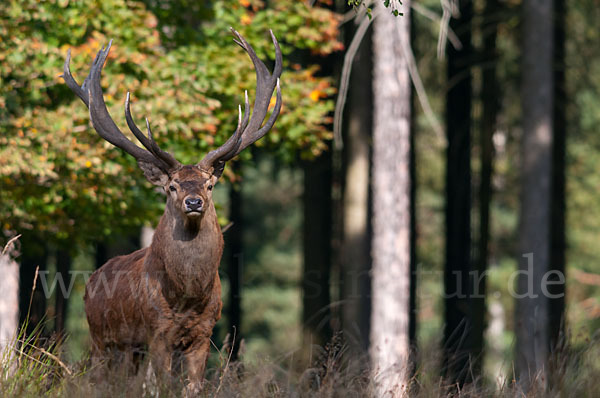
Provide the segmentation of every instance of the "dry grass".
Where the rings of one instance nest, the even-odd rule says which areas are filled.
[[[308,364],[300,358],[300,352],[286,355],[277,360],[247,361],[231,362],[225,353],[217,352],[221,364],[207,371],[207,378],[202,396],[209,397],[340,397],[344,398],[373,396],[373,384],[369,372],[366,355],[351,353],[339,334],[325,348],[314,347],[312,363]],[[0,396],[94,397],[182,397],[184,382],[155,376],[147,363],[142,363],[136,373],[128,366],[109,369],[105,367],[90,368],[88,360],[70,364],[63,363],[60,358],[60,345],[55,342],[42,342],[33,337],[26,339],[20,334],[20,349],[4,352],[0,359]],[[512,380],[500,386],[480,380],[460,389],[439,377],[439,356],[434,349],[422,351],[419,366],[411,382],[409,396],[420,397],[563,397],[598,397],[597,378],[600,372],[600,338],[591,338],[587,346],[576,351],[564,352],[556,356],[549,376],[550,382],[546,390],[537,389],[525,395]]]

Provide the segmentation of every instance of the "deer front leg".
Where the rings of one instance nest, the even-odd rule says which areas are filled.
[[[165,377],[171,378],[172,356],[172,352],[168,343],[165,337],[161,335],[157,335],[149,345],[149,349],[150,359],[158,380]]]
[[[195,396],[202,390],[205,370],[210,350],[210,337],[205,337],[188,349],[184,354],[184,356],[187,380],[186,393],[187,396]]]

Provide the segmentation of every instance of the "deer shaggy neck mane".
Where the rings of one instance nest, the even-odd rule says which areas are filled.
[[[157,227],[148,256],[147,267],[152,271],[164,271],[170,282],[169,287],[174,295],[188,297],[199,297],[207,293],[212,283],[210,276],[217,273],[223,249],[223,238],[213,203],[211,201],[202,216],[191,219],[186,219],[168,205]]]

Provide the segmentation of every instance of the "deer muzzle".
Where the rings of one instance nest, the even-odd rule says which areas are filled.
[[[204,203],[201,197],[189,197],[184,200],[186,214],[195,213],[201,213],[203,210],[203,205]]]

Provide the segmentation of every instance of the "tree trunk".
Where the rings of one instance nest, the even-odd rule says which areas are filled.
[[[19,315],[19,265],[13,260],[12,256],[14,252],[13,248],[14,241],[10,247],[0,248],[0,339],[0,358],[5,355],[7,347],[11,345],[16,335],[18,329]]]
[[[44,334],[44,329],[40,323],[45,318],[47,297],[45,296],[40,278],[40,272],[47,270],[47,250],[44,245],[40,245],[35,237],[22,237],[21,252],[22,250],[19,279],[20,283],[19,292],[19,319],[20,325],[27,325],[26,330],[27,336],[37,329]],[[39,271],[36,279],[36,270],[39,266]]]
[[[338,185],[341,178],[339,171],[334,175],[334,163],[333,150],[330,146],[316,159],[304,163],[303,228],[303,257],[304,265],[302,285],[303,297],[303,339],[305,348],[309,343],[323,345],[331,339],[333,326],[336,322],[332,317],[330,284],[332,271],[334,263],[333,241],[341,235],[339,225],[341,215],[333,213],[340,211],[339,200],[334,207],[333,192],[333,186]],[[336,76],[339,65],[339,56],[335,54],[330,54],[326,57],[313,55],[306,58],[309,64],[318,64],[320,69],[317,75],[324,76]],[[335,11],[336,2],[323,2],[319,7]],[[339,260],[339,245],[336,245],[336,260]],[[337,235],[334,236],[334,219],[335,223]]]
[[[409,316],[409,340],[411,349],[410,364],[410,376],[414,377],[417,367],[417,274],[417,210],[416,206],[417,186],[415,133],[415,122],[416,116],[412,109],[414,102],[415,93],[411,89],[410,140],[409,158],[410,176],[410,244],[410,263]],[[415,35],[414,14],[410,13],[411,48]]]
[[[486,280],[485,273],[488,267],[490,224],[490,207],[492,195],[492,180],[494,152],[493,141],[493,136],[496,126],[499,98],[499,92],[496,74],[496,43],[499,5],[497,0],[487,0],[483,16],[484,24],[482,30],[484,63],[483,61],[481,98],[482,104],[482,114],[480,136],[480,157],[481,171],[479,191],[479,234],[475,278],[471,281],[474,290],[472,300],[472,320],[473,324],[472,343],[472,368],[476,376],[481,376],[484,351],[484,334],[486,326]]]
[[[152,244],[152,240],[156,229],[148,225],[146,225],[141,228],[140,235],[140,247],[144,248],[148,247]]]
[[[372,92],[371,88],[372,74],[372,40],[370,30],[364,37],[353,62],[345,114],[344,163],[343,230],[341,299],[343,304],[342,314],[344,332],[348,342],[356,343],[361,349],[367,349],[369,337],[370,299],[370,287],[371,282],[369,274],[371,266],[370,245],[370,157],[370,144],[372,124]],[[346,29],[347,36],[352,37],[356,28],[349,23]]]
[[[108,261],[108,253],[107,244],[104,242],[96,242],[95,246],[94,259],[94,263],[95,269],[99,268]]]
[[[565,284],[566,278],[565,271],[566,259],[565,250],[566,246],[565,237],[565,213],[566,209],[565,178],[566,136],[566,108],[567,104],[565,74],[565,45],[566,13],[565,0],[554,0],[554,69],[553,74],[554,78],[553,133],[552,171],[551,248],[550,267],[553,272],[549,278],[550,283],[548,287],[550,303],[549,314],[550,350],[560,349],[566,342],[564,338]]]
[[[449,86],[446,101],[447,136],[448,142],[446,172],[446,207],[445,211],[446,225],[446,242],[444,280],[445,304],[444,353],[444,373],[452,385],[462,386],[470,378],[469,364],[472,324],[470,309],[471,233],[471,169],[470,165],[471,155],[470,133],[471,121],[471,101],[472,93],[470,65],[472,61],[471,33],[472,5],[471,0],[460,0],[460,19],[451,19],[450,26],[458,35],[463,47],[459,51],[449,44],[447,48],[447,77]]]
[[[238,353],[241,339],[241,286],[243,259],[243,234],[242,195],[241,187],[232,184],[230,188],[229,197],[229,208],[230,206],[229,218],[233,225],[226,233],[226,237],[229,256],[228,262],[229,290],[229,300],[227,313],[229,324],[229,329],[231,348],[231,361],[237,360]]]
[[[374,101],[373,176],[372,307],[370,343],[370,353],[377,396],[401,396],[406,393],[405,387],[410,376],[409,356],[410,352],[409,336],[410,246],[410,154],[411,86],[406,54],[410,44],[410,2],[404,1],[401,10],[404,16],[394,18],[388,9],[378,9],[373,24],[374,73],[373,88]]]
[[[62,278],[64,284],[57,283],[56,287],[57,287],[55,294],[55,331],[58,337],[61,338],[65,336],[67,312],[68,308],[68,301],[70,292],[69,290],[71,277],[70,270],[71,270],[72,258],[68,250],[61,249],[56,252],[56,278]],[[63,291],[62,287],[66,288],[67,290]]]
[[[550,205],[552,173],[553,75],[553,0],[523,0],[523,11],[522,85],[521,90],[523,133],[521,148],[522,152],[521,201],[519,233],[519,271],[517,282],[515,320],[516,348],[516,366],[517,376],[524,390],[528,391],[532,386],[544,388],[549,344],[548,334],[549,308],[549,300],[544,291],[546,287],[545,274],[549,270],[551,249],[550,244]]]
[[[327,151],[314,160],[304,164],[304,184],[303,207],[304,218],[303,235],[303,243],[304,265],[302,286],[303,292],[303,314],[304,342],[305,346],[312,344],[324,345],[331,338],[330,315],[330,296],[329,287],[331,262],[332,204],[331,198],[332,188],[332,162],[331,151]]]

